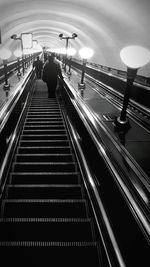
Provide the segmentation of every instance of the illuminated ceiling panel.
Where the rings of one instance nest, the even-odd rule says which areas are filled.
[[[90,61],[104,65],[116,68],[124,69],[125,68],[120,59],[119,53],[124,46],[133,44],[146,46],[145,47],[150,49],[150,36],[149,32],[150,18],[150,0],[91,0],[23,0],[0,0],[0,26],[2,34],[2,43],[0,46],[4,46],[13,50],[20,45],[20,41],[14,41],[9,37],[13,34],[17,34],[17,36],[24,32],[32,32],[34,40],[35,38],[43,46],[45,45],[51,48],[59,48],[65,46],[65,40],[60,40],[57,36],[61,33],[67,36],[71,36],[74,32],[78,34],[78,37],[74,40],[69,40],[69,46],[78,50],[84,46],[88,46],[95,50],[94,56]],[[149,77],[150,65],[148,65],[140,71]]]

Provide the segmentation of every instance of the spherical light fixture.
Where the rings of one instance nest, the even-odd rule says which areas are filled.
[[[120,53],[120,56],[124,64],[128,67],[132,68],[137,69],[144,66],[145,65],[150,61],[150,52],[149,50],[145,48],[140,46],[132,45],[133,46],[128,46],[122,49]]]
[[[1,49],[0,50],[0,57],[2,60],[6,60],[10,58],[12,54],[12,53],[9,49],[3,48]]]
[[[94,53],[93,49],[86,47],[83,48],[79,50],[79,55],[80,55],[82,59],[88,59],[92,57]]]
[[[78,88],[81,89],[85,89],[84,78],[85,71],[87,59],[89,59],[93,56],[94,52],[93,49],[92,49],[88,47],[85,47],[79,50],[79,54],[83,60],[82,70],[81,77],[81,81],[78,85]]]
[[[127,117],[126,116],[127,110],[130,94],[130,92],[132,88],[134,80],[136,76],[137,72],[140,67],[142,67],[147,64],[150,60],[150,51],[146,48],[139,46],[135,45],[131,45],[124,48],[120,51],[120,55],[121,59],[123,62],[127,67],[127,81],[124,95],[123,104],[120,116],[116,119],[115,124],[117,126],[118,130],[123,129],[125,130],[129,128],[129,121]]]
[[[67,54],[70,56],[74,56],[76,54],[76,50],[73,48],[68,48]]]
[[[18,49],[14,51],[14,56],[18,58],[22,57],[22,51]]]

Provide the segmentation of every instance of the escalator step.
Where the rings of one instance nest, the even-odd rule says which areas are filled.
[[[38,112],[40,111],[34,112],[36,111],[30,111],[26,114],[31,115],[39,115],[37,116],[42,115],[46,115],[44,114],[49,115],[55,115],[53,114],[57,115],[61,115],[61,112],[58,110],[53,109],[51,110],[43,111],[45,110]]]
[[[40,129],[42,130],[35,130],[37,129],[31,130],[32,129],[28,130],[24,130],[23,129],[22,134],[29,135],[33,134],[36,135],[42,135],[40,134],[46,135],[50,134],[50,135],[65,134],[66,134],[66,129],[56,129],[58,130],[54,129],[48,130],[49,129],[44,130]]]
[[[58,241],[92,241],[91,223],[90,219],[81,220],[81,219],[76,220],[72,219],[71,220],[63,219],[37,219],[31,218],[33,219],[13,219],[0,219],[0,231],[1,241],[53,241],[51,242]]]
[[[9,199],[81,199],[82,197],[81,191],[81,187],[78,185],[32,185],[9,185],[8,187],[7,185],[6,191],[8,192],[6,197]]]
[[[41,113],[41,110],[43,112],[48,111],[52,111],[50,110],[55,111],[60,111],[60,108],[55,105],[53,106],[48,106],[50,107],[42,106],[38,107],[40,106],[30,106],[28,110],[28,112],[32,112],[33,111],[39,113]]]
[[[79,178],[78,173],[29,173],[25,172],[27,173],[20,172],[22,173],[17,172],[19,173],[11,173],[10,176],[10,180],[12,184],[78,184]]]
[[[49,200],[43,199],[45,200],[3,200],[2,205],[2,217],[9,218],[13,217],[20,218],[36,218],[40,217],[53,218],[73,218],[71,217],[78,218],[85,218],[87,217],[86,212],[86,201],[84,200]]]
[[[73,160],[73,155],[71,154],[17,154],[15,157],[15,161],[18,162],[27,162],[25,161],[30,162],[62,162],[60,161],[68,162],[72,162]]]
[[[69,147],[60,146],[58,147],[53,146],[49,147],[45,146],[46,147],[18,147],[17,150],[18,155],[19,153],[22,154],[27,154],[25,153],[29,154],[29,153],[33,154],[37,153],[42,154],[40,153],[50,154],[63,153],[63,154],[65,153],[70,154],[71,152],[71,147],[67,146]]]
[[[48,163],[42,162],[23,162],[19,163],[13,163],[13,167],[12,168],[14,172],[72,172],[76,171],[76,164],[73,162],[52,162]]]
[[[32,147],[36,146],[40,147],[41,146],[69,146],[70,144],[71,143],[67,140],[61,141],[63,140],[31,140],[31,141],[29,140],[27,141],[21,141],[19,142],[19,146],[22,147],[22,146],[24,147],[28,146]]]
[[[50,124],[54,125],[59,126],[57,125],[64,126],[64,124],[62,120],[59,121],[55,119],[56,120],[48,119],[50,120],[46,119],[48,120],[42,120],[34,121],[30,122],[32,121],[26,121],[24,125],[25,126],[31,126],[35,127],[33,126],[46,125],[52,125]]]
[[[31,126],[27,125],[28,126],[25,125],[23,129],[26,130],[52,130],[50,129],[58,130],[56,129],[61,130],[65,129],[64,128],[64,125],[58,125],[52,124],[50,125],[29,125]]]
[[[55,116],[55,118],[51,117],[52,118],[44,118],[32,119],[26,118],[24,124],[26,125],[30,125],[34,124],[32,125],[38,124],[36,125],[41,124],[59,124],[64,125],[64,122],[62,118],[60,117],[56,118]]]
[[[91,267],[99,267],[104,266],[99,263],[98,251],[96,242],[54,242],[50,243],[46,242],[18,242],[15,246],[15,242],[5,242],[6,246],[0,247],[1,253],[1,258],[2,262],[5,262],[5,265],[15,266],[20,267],[22,263],[28,266],[43,266],[53,266],[58,267],[63,266],[67,267],[76,266],[88,266],[92,263]]]
[[[50,125],[55,126],[64,126],[64,125],[63,121],[52,120],[50,119],[51,120],[41,121],[41,120],[29,122],[26,121],[24,124],[24,127],[28,126],[31,127],[36,127],[36,126],[38,127],[43,125],[44,126],[49,126],[47,125],[52,126]]]
[[[48,140],[68,140],[68,136],[64,134],[59,134],[55,135],[49,134],[45,135],[47,134],[43,135],[38,135],[32,134],[34,135],[29,134],[31,135],[22,135],[20,136],[20,140],[37,140],[41,139]]]
[[[51,113],[47,114],[43,114],[39,113],[41,114],[38,114],[34,113],[36,114],[27,113],[26,119],[41,119],[45,118],[46,119],[47,118],[52,119],[50,118],[54,119],[61,118],[62,120],[62,114],[61,113],[55,114],[56,113],[49,114]]]

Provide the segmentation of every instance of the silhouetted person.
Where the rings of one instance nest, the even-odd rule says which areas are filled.
[[[44,53],[44,62],[47,62],[45,61],[49,58],[48,57],[47,53]]]
[[[37,79],[41,79],[42,70],[43,66],[43,64],[42,60],[40,60],[39,56],[37,56],[37,60],[35,62],[34,60],[33,67],[35,67],[36,75]]]
[[[48,90],[48,97],[55,97],[55,93],[58,80],[58,76],[63,79],[62,72],[61,74],[61,69],[59,63],[55,61],[55,59],[54,55],[49,55],[47,60],[43,68],[42,76],[42,80],[45,82],[46,82]]]

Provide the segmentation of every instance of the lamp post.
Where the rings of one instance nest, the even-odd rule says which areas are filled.
[[[93,56],[94,52],[91,48],[86,47],[81,49],[80,48],[79,53],[80,55],[83,60],[82,70],[81,77],[81,81],[78,85],[78,88],[81,89],[85,89],[84,79],[85,71],[87,60],[88,59],[89,59]]]
[[[64,69],[66,73],[67,56],[68,50],[68,45],[69,39],[75,39],[77,36],[77,34],[75,33],[72,34],[72,36],[65,36],[67,37],[63,36],[62,32],[60,35],[59,33],[59,38],[61,39],[65,39],[66,41],[66,50],[65,61],[65,65]]]
[[[3,61],[4,68],[4,72],[5,82],[3,88],[6,94],[6,97],[8,97],[9,92],[10,88],[10,84],[8,82],[8,75],[7,64],[7,60],[11,57],[11,53],[12,54],[10,50],[8,49],[3,48],[3,49],[0,50],[0,57]]]
[[[72,55],[73,57],[76,53],[76,50],[73,48],[69,48],[68,51],[68,55],[70,56],[69,61],[69,69],[67,74],[70,75],[71,75],[71,67]]]
[[[16,50],[15,49],[14,54],[17,58],[18,67],[18,71],[17,75],[20,80],[21,73],[20,70],[20,59],[22,56],[22,51],[20,50]]]
[[[127,110],[130,94],[131,88],[132,90],[133,83],[137,73],[138,69],[143,66],[147,64],[150,60],[150,51],[147,49],[143,47],[139,46],[129,46],[124,48],[123,48],[120,53],[120,56],[123,62],[127,67],[127,80],[124,97],[123,104],[121,112],[120,117],[116,118],[115,124],[118,128],[125,129],[129,127],[129,121],[127,117],[126,116]]]

